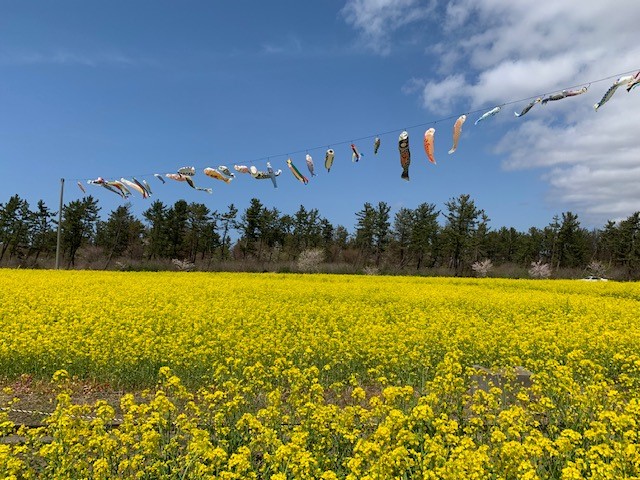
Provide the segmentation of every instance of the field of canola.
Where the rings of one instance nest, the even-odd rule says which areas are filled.
[[[19,401],[0,410],[0,437],[16,432],[24,441],[0,446],[0,478],[64,478],[377,479],[396,478],[455,479],[640,478],[640,285],[634,283],[272,274],[145,273],[1,270],[0,277],[0,376],[6,386],[23,374],[51,380],[60,394],[47,426],[37,429],[18,428],[9,421],[9,408],[19,408]],[[69,378],[108,383],[114,389],[139,393],[123,397],[117,410],[103,401],[90,405],[73,405],[68,389]],[[503,372],[508,380],[519,365],[534,373],[528,389],[510,381],[490,389],[477,389],[474,364]]]

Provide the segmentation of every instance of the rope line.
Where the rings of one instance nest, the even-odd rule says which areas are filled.
[[[294,155],[327,148],[349,144],[410,130],[417,128],[435,124],[458,118],[462,114],[470,115],[480,113],[484,113],[490,106],[474,110],[445,117],[431,120],[404,128],[397,128],[370,135],[330,143],[324,142],[320,145],[292,151],[290,150],[286,153],[272,154],[252,159],[242,163],[253,164],[263,161],[269,161],[274,158],[288,157]],[[519,99],[492,105],[502,107],[519,103],[550,95],[557,92],[587,86],[588,89],[592,84],[599,83],[633,73],[638,71],[640,68],[635,69],[611,75],[595,80],[588,81],[547,92]],[[142,173],[129,176],[143,178],[152,177],[155,173]],[[90,178],[73,178],[68,181],[83,181],[90,180]],[[201,166],[194,167],[200,169],[205,168]]]

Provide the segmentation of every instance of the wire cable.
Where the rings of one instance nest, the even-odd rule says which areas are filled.
[[[320,146],[302,148],[298,150],[289,150],[285,153],[273,154],[267,155],[243,162],[253,164],[263,161],[270,161],[275,158],[288,157],[294,155],[327,148],[344,145],[397,133],[431,125],[455,119],[464,114],[468,116],[477,113],[485,112],[490,106],[470,111],[428,121],[417,124],[404,128],[397,128],[370,135],[344,140],[333,142],[323,142]],[[589,86],[636,72],[640,69],[639,67],[634,69],[619,73],[598,79],[592,80],[543,93],[494,105],[502,107],[519,103],[550,95],[559,91],[572,89],[580,87]],[[145,178],[154,176],[157,172],[152,173],[143,173],[131,175],[130,177],[136,177]],[[83,181],[90,180],[90,178],[73,178],[66,180],[73,181]],[[206,167],[197,166],[198,170]]]

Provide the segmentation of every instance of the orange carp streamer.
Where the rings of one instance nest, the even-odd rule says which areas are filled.
[[[432,164],[436,164],[434,156],[434,140],[435,128],[430,128],[425,131],[424,138],[424,148],[426,153],[429,160]]]
[[[461,115],[456,121],[454,125],[453,132],[453,146],[448,152],[450,155],[456,151],[458,144],[462,131],[462,126],[466,120],[466,115]]]

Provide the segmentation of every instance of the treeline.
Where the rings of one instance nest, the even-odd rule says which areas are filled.
[[[367,203],[355,215],[356,224],[353,232],[324,218],[316,208],[308,209],[301,205],[293,216],[265,206],[255,197],[242,213],[232,204],[223,212],[211,211],[206,205],[178,200],[171,207],[156,199],[139,219],[132,214],[130,203],[119,206],[101,220],[99,202],[90,195],[63,205],[61,227],[62,265],[67,268],[158,269],[173,268],[211,270],[289,271],[302,267],[302,260],[322,271],[472,275],[478,262],[490,260],[495,276],[524,276],[533,262],[545,264],[558,276],[582,276],[597,265],[598,273],[621,279],[640,279],[640,211],[619,222],[608,221],[602,228],[590,230],[581,227],[577,214],[566,212],[554,217],[545,228],[530,227],[525,233],[512,228],[491,229],[489,216],[466,194],[451,199],[440,210],[434,204],[423,203],[413,208],[402,208],[392,215],[390,206],[383,201],[375,205]],[[15,195],[0,206],[0,266],[35,268],[51,267],[55,256],[58,215],[40,200],[34,209],[23,199]]]

